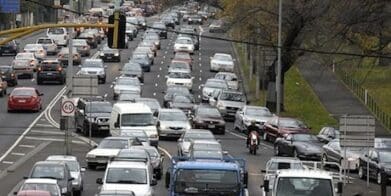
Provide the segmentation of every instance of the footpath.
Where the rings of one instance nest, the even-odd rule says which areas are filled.
[[[297,63],[299,70],[302,75],[311,86],[314,92],[318,97],[329,113],[333,116],[338,120],[339,116],[346,114],[355,115],[373,115],[367,108],[345,85],[328,66],[323,65],[318,61],[314,58],[309,55],[305,55],[299,59]],[[383,136],[391,136],[389,132],[384,128],[380,122],[376,121],[375,133],[376,137]]]

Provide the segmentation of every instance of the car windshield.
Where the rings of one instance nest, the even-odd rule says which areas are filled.
[[[84,112],[91,113],[111,113],[112,109],[112,107],[110,103],[104,103],[98,104],[100,103],[96,103],[88,104],[87,102],[85,109],[86,111]]]
[[[27,44],[24,48],[24,50],[35,51],[44,49],[42,47],[42,45],[38,44],[37,44]]]
[[[132,60],[134,60],[136,62],[143,61],[147,61],[148,59],[148,58],[147,54],[134,54]]]
[[[180,103],[192,103],[190,99],[185,96],[175,96],[173,100],[173,102]]]
[[[121,119],[121,125],[124,126],[144,126],[153,125],[153,117],[152,113],[133,113],[131,114],[122,114]]]
[[[11,94],[11,96],[32,96],[36,94],[34,90],[20,89],[14,89]]]
[[[145,104],[152,109],[156,109],[160,108],[160,104],[156,101],[155,100],[151,100],[135,99],[135,102],[138,103],[143,103]]]
[[[246,115],[251,116],[257,116],[268,117],[272,117],[272,114],[268,109],[264,108],[247,108],[245,112]]]
[[[33,59],[34,58],[34,54],[32,53],[18,53],[15,58],[15,59],[19,60],[17,59]]]
[[[189,90],[183,87],[184,88],[177,88],[173,87],[175,88],[168,88],[167,90],[167,94],[171,94],[171,95],[175,94],[188,95],[191,93],[188,91]]]
[[[175,62],[171,63],[169,67],[172,69],[189,69],[189,65],[187,63],[183,62]]]
[[[180,44],[192,44],[192,40],[190,39],[177,39],[175,43]]]
[[[65,174],[65,170],[63,166],[59,165],[52,164],[44,165],[46,164],[43,164],[35,166],[32,172],[30,177],[33,178],[49,178],[58,179],[60,180],[64,178]]]
[[[185,131],[184,139],[185,141],[196,140],[201,140],[199,139],[206,140],[215,140],[215,137],[209,132],[197,132],[187,131],[186,133]]]
[[[50,39],[38,39],[37,43],[40,44],[52,44],[52,40]]]
[[[223,157],[223,153],[221,151],[217,151],[201,150],[195,150],[191,152],[193,153],[192,154],[193,158],[205,158],[222,159]]]
[[[221,54],[216,54],[214,57],[215,60],[224,61],[232,61],[232,58],[230,56]]]
[[[221,116],[219,111],[217,110],[219,109],[213,108],[199,108],[197,111],[197,115],[210,117],[219,117]]]
[[[65,32],[63,28],[50,28],[48,31],[49,34],[65,34]]]
[[[281,119],[281,117],[278,121],[279,126],[287,128],[306,128],[306,126],[301,121],[294,119]]]
[[[187,121],[187,117],[186,116],[183,112],[177,111],[174,111],[170,112],[160,112],[159,116],[159,120],[164,121]]]
[[[190,54],[184,53],[176,53],[174,59],[186,59],[190,60],[191,59],[189,55]]]
[[[382,163],[391,163],[391,152],[389,151],[379,151],[379,161]]]
[[[207,195],[214,193],[217,195],[224,195],[231,196],[240,194],[238,188],[239,190],[240,183],[238,182],[239,178],[237,171],[227,170],[215,170],[207,169],[203,170],[187,169],[179,169],[176,173],[176,177],[175,192],[180,193],[199,193],[200,196],[203,192],[206,196]]]
[[[188,73],[180,72],[173,72],[169,73],[168,77],[171,78],[177,78],[190,79],[191,77],[192,76]]]
[[[215,75],[215,78],[218,79],[230,81],[237,81],[237,80],[236,76],[229,74],[223,74],[219,73]]]
[[[59,192],[58,187],[56,184],[36,183],[27,183],[23,184],[20,190],[41,190],[50,192],[50,195],[53,196],[59,196]]]
[[[121,91],[121,94],[119,94],[118,99],[120,101],[134,101],[134,99],[140,97],[140,96],[139,92],[137,92],[129,93],[132,91],[127,90],[125,91]]]
[[[290,161],[292,162],[286,161],[288,162],[283,162],[273,161],[272,163],[267,166],[267,170],[274,171],[284,169],[302,169],[304,168],[301,162],[295,161]]]
[[[122,149],[129,148],[129,143],[128,139],[103,139],[100,143],[98,147],[98,148],[105,149]]]
[[[214,88],[225,89],[227,88],[227,84],[223,81],[216,81],[208,80],[205,85],[205,87]]]
[[[297,177],[282,177],[278,179],[277,185],[276,196],[290,196],[294,195],[307,196],[319,195],[320,192],[322,196],[333,196],[334,194],[333,192],[332,181],[328,179],[309,178]]]
[[[239,93],[231,93],[223,92],[220,97],[219,99],[222,100],[230,101],[243,102],[245,101],[245,98],[243,94]]]
[[[127,184],[147,184],[147,176],[146,169],[140,168],[109,168],[107,172],[106,181],[106,183],[111,183],[122,184],[120,183]]]
[[[311,141],[313,142],[318,141],[317,137],[313,135],[309,134],[293,134],[292,138],[294,142],[295,141]]]
[[[83,65],[81,66],[84,67],[88,67],[97,68],[101,68],[103,67],[102,62],[98,61],[85,61]]]

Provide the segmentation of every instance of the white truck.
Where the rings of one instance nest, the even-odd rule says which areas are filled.
[[[332,174],[326,171],[321,170],[299,169],[288,169],[284,170],[278,170],[275,175],[273,185],[271,186],[269,184],[269,180],[264,180],[264,183],[261,187],[264,196],[315,196],[336,196],[342,194],[343,183],[339,181],[336,183],[334,182]],[[270,187],[273,187],[271,190]]]

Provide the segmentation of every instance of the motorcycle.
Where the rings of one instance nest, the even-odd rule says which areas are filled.
[[[249,149],[250,154],[252,154],[256,155],[258,147],[258,141],[259,143],[257,135],[254,133],[250,133]]]

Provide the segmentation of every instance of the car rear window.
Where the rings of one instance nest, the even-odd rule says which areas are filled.
[[[52,28],[50,29],[49,29],[48,33],[51,34],[65,34],[65,32],[63,28]]]
[[[42,70],[45,71],[56,71],[59,65],[60,67],[60,64],[58,63],[42,63],[41,66]]]
[[[40,44],[52,44],[52,43],[51,39],[39,39],[37,43]]]

